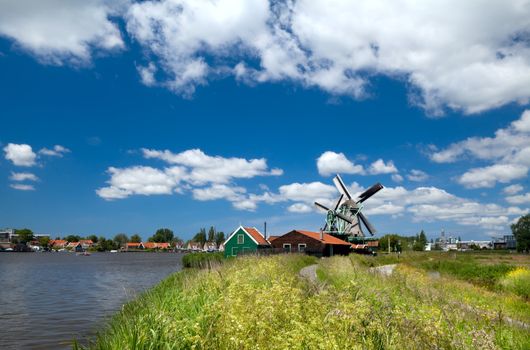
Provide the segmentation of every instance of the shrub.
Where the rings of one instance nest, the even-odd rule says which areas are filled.
[[[184,267],[191,268],[211,268],[219,265],[224,261],[224,256],[222,252],[210,253],[205,253],[201,252],[199,253],[190,253],[185,255],[182,260]]]
[[[530,270],[526,268],[520,267],[508,273],[501,281],[501,285],[504,289],[514,293],[522,297],[527,300],[530,299]]]

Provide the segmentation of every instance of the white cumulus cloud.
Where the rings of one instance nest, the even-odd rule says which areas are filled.
[[[86,63],[90,61],[93,49],[112,50],[123,48],[124,43],[118,27],[110,18],[120,14],[129,2],[125,0],[110,1],[106,0],[72,0],[68,1],[50,0],[31,0],[27,1],[0,1],[0,35],[14,39],[18,45],[34,54],[41,60],[47,63],[61,64],[65,61],[72,61],[78,63]]]
[[[468,188],[494,187],[497,182],[505,183],[526,177],[530,167],[530,110],[525,110],[519,119],[513,122],[506,128],[498,129],[493,137],[472,137],[462,141],[451,144],[447,148],[431,153],[430,158],[436,163],[451,163],[468,158],[493,163],[483,167],[472,168],[460,176],[457,181]]]
[[[388,174],[397,173],[398,171],[392,160],[385,163],[383,159],[378,159],[370,165],[369,169],[369,173],[374,175],[379,174]]]
[[[33,185],[25,184],[20,184],[16,183],[18,184],[11,184],[10,187],[17,190],[24,191],[31,191],[35,190],[35,189]]]
[[[12,172],[10,178],[10,180],[15,181],[20,181],[18,182],[27,181],[37,181],[39,180],[37,176],[36,175],[32,173],[22,172],[20,173]]]
[[[507,186],[503,189],[504,194],[513,195],[522,191],[523,190],[523,186],[519,184],[515,184]]]
[[[63,146],[59,145],[55,145],[52,149],[44,148],[40,149],[38,153],[41,155],[49,156],[62,157],[65,153],[69,153],[70,151],[69,149]]]
[[[441,113],[445,106],[468,113],[476,113],[513,102],[526,104],[530,96],[530,49],[526,37],[530,23],[530,6],[518,0],[494,1],[485,6],[482,1],[424,1],[420,3],[410,0],[385,1],[309,0],[290,1],[238,0],[197,1],[189,0],[163,0],[133,3],[126,16],[127,30],[134,39],[147,49],[149,61],[153,56],[159,61],[158,66],[167,74],[161,83],[180,93],[191,94],[197,86],[206,84],[208,79],[232,74],[240,80],[258,83],[269,81],[290,81],[309,87],[316,86],[330,93],[359,97],[368,96],[371,78],[380,75],[407,80],[411,88],[411,100],[434,113]]]
[[[348,174],[364,174],[364,169],[362,165],[355,165],[352,161],[348,160],[346,156],[342,153],[338,153],[330,151],[325,151],[327,152],[322,153],[317,160],[317,167],[319,174],[323,176],[327,176],[332,175],[337,173]]]
[[[27,144],[16,144],[10,143],[4,147],[5,157],[6,159],[11,161],[14,165],[19,166],[23,166],[28,167],[32,166],[36,164],[36,159],[37,155],[33,151],[31,146]]]

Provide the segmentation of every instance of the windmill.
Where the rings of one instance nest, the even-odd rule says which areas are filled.
[[[382,184],[377,183],[359,195],[358,199],[354,199],[348,190],[340,176],[336,175],[332,180],[340,193],[340,196],[333,210],[315,201],[316,206],[327,211],[326,222],[322,232],[332,235],[349,242],[359,241],[364,239],[365,235],[361,226],[361,222],[368,232],[372,235],[377,231],[362,212],[363,208],[363,203],[379,191],[384,188]]]

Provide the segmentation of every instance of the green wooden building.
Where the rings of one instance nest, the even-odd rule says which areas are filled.
[[[260,231],[254,228],[239,226],[226,240],[224,244],[224,251],[225,257],[236,256],[243,254],[247,254],[255,252],[259,249],[271,248],[271,245]]]

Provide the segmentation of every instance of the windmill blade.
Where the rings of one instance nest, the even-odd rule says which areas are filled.
[[[364,215],[361,211],[357,215],[363,223],[371,235],[375,235],[373,234],[377,231],[375,229]]]
[[[315,205],[327,211],[330,211],[330,209],[323,205],[317,202],[314,202]]]
[[[335,185],[341,194],[345,196],[349,199],[352,199],[352,197],[344,183],[341,177],[337,174],[333,179],[333,181]]]
[[[338,200],[334,210],[336,211],[339,207],[344,196],[342,193],[341,196],[339,198],[339,200]]]
[[[334,212],[335,215],[341,219],[349,223],[349,224],[353,224],[353,220],[351,218],[344,215],[338,212]]]
[[[331,211],[335,214],[334,215],[347,222],[351,224],[353,224],[353,222],[351,218],[333,210],[331,210],[325,206],[317,202],[314,202],[315,205],[329,212],[330,211]]]
[[[371,187],[360,195],[358,201],[362,203],[382,189],[385,187],[380,183],[377,183]]]

